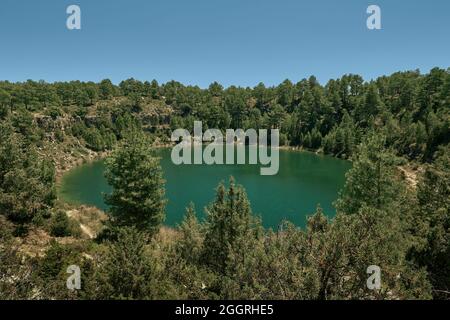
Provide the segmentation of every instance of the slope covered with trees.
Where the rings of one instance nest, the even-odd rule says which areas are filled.
[[[70,122],[66,124],[69,133],[85,141],[88,147],[94,150],[110,149],[116,140],[120,139],[122,130],[136,121],[149,131],[168,141],[171,129],[182,128],[193,129],[193,120],[202,120],[205,128],[218,128],[224,130],[228,128],[279,128],[282,134],[282,143],[312,149],[322,149],[326,152],[349,159],[364,135],[371,130],[383,131],[387,138],[387,143],[395,149],[398,154],[412,160],[427,161],[431,160],[439,145],[448,143],[449,118],[448,109],[450,90],[449,70],[435,68],[423,76],[418,71],[398,72],[366,83],[359,75],[346,75],[339,79],[331,80],[323,86],[313,77],[293,83],[287,79],[278,86],[268,87],[261,83],[253,88],[234,87],[224,88],[219,83],[212,83],[206,90],[195,86],[185,86],[175,81],[159,85],[156,81],[146,82],[130,79],[123,81],[116,87],[108,79],[98,83],[77,81],[61,83],[50,83],[29,81],[21,83],[0,82],[0,114],[2,118],[10,117],[19,131],[30,139],[39,140],[44,133],[29,125],[34,119],[46,129],[44,123],[47,116],[55,121],[61,118],[70,118]],[[53,133],[58,138],[64,137],[55,123]]]
[[[207,89],[183,85],[174,81],[163,84],[128,79],[115,86],[111,81],[51,83],[29,81],[22,83],[0,82],[0,298],[125,299],[216,299],[377,299],[450,298],[449,254],[450,250],[449,173],[450,71],[436,68],[424,75],[416,71],[397,73],[368,82],[356,75],[346,75],[323,86],[312,77],[294,84],[287,80],[277,86],[269,87],[260,84],[253,88],[228,87],[213,82]],[[280,128],[282,144],[320,151],[352,160],[353,166],[347,175],[345,185],[336,201],[337,215],[332,219],[325,216],[320,207],[309,218],[305,229],[300,229],[286,221],[278,231],[265,230],[253,213],[244,188],[231,179],[228,184],[219,183],[216,196],[206,210],[206,221],[198,221],[193,203],[187,210],[185,219],[175,231],[160,226],[164,219],[164,180],[158,161],[145,151],[153,144],[167,143],[172,129],[181,127],[192,130],[193,120],[202,120],[205,128]],[[111,206],[103,231],[96,239],[83,239],[72,218],[66,215],[63,204],[55,200],[55,174],[70,166],[66,159],[101,153],[109,154],[106,175],[114,191],[105,197]],[[40,230],[53,239],[43,246],[40,254],[30,254],[21,246],[29,231]],[[67,267],[74,264],[82,269],[82,289],[73,291],[66,289]],[[382,289],[369,290],[366,285],[368,265],[379,265],[382,273]],[[416,188],[408,184],[398,167],[406,162],[421,167]]]

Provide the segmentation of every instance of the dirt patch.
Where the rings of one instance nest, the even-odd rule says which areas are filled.
[[[419,167],[405,166],[400,166],[397,168],[401,171],[402,176],[410,187],[415,188],[416,188],[418,183],[420,174],[422,173],[423,169]]]
[[[49,248],[51,240],[55,240],[59,243],[64,244],[70,244],[75,243],[81,240],[73,237],[53,237],[48,234],[43,228],[34,227],[29,229],[27,236],[14,238],[15,245],[16,245],[19,251],[26,255],[33,257],[41,257],[45,256],[45,251]]]
[[[72,219],[78,222],[83,233],[85,235],[90,239],[94,238],[100,233],[104,226],[104,222],[108,219],[106,214],[102,211],[94,207],[80,206],[78,208],[66,211],[66,214]]]

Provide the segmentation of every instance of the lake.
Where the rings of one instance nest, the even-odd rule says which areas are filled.
[[[280,150],[279,167],[278,174],[273,176],[260,176],[260,165],[176,165],[172,163],[170,155],[171,150],[166,148],[154,151],[161,159],[161,163],[166,181],[167,213],[165,224],[173,227],[182,220],[186,207],[190,201],[194,201],[199,217],[204,217],[204,207],[214,199],[215,189],[220,181],[228,181],[229,176],[234,176],[237,183],[245,187],[254,213],[260,215],[264,226],[276,229],[282,220],[288,220],[299,226],[305,226],[306,217],[314,212],[319,203],[326,214],[331,217],[336,213],[332,204],[338,196],[338,192],[344,185],[346,171],[352,167],[350,162],[323,155],[317,155],[313,153],[285,150]],[[103,201],[102,193],[112,191],[103,176],[104,164],[102,160],[80,166],[70,171],[63,176],[58,192],[60,198],[70,203],[92,205],[106,211],[107,207]]]

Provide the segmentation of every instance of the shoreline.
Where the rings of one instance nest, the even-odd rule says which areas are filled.
[[[98,152],[88,149],[88,155],[80,158],[75,158],[63,167],[62,169],[58,163],[55,164],[55,169],[56,173],[55,176],[56,184],[60,183],[63,176],[70,171],[80,166],[101,160],[105,159],[111,154],[112,150]],[[352,161],[349,159],[345,159],[328,154],[323,153],[323,150],[320,149],[314,150],[307,149],[301,146],[295,146],[284,145],[276,147],[279,150],[295,152],[303,152],[312,153],[319,156],[327,156],[341,160],[348,161]],[[152,148],[159,149],[166,148],[170,148],[176,145],[176,143],[158,143],[150,146]]]

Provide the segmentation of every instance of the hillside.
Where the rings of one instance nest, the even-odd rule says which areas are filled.
[[[172,81],[164,84],[127,79],[116,85],[105,79],[99,83],[77,81],[50,83],[30,81],[19,83],[0,81],[0,298],[41,299],[408,299],[449,298],[450,285],[449,278],[450,165],[449,156],[450,120],[450,70],[435,68],[425,75],[417,71],[398,72],[366,83],[359,75],[346,75],[322,85],[313,77],[294,83],[288,80],[277,86],[267,87],[262,83],[252,88],[228,87],[213,82],[206,90]],[[253,213],[244,188],[230,178],[229,184],[219,184],[207,212],[207,222],[197,221],[194,206],[187,208],[185,220],[174,230],[162,226],[165,214],[164,184],[159,162],[147,152],[152,146],[168,144],[171,131],[177,128],[192,130],[194,120],[201,120],[205,128],[279,129],[281,145],[320,152],[353,161],[345,185],[336,202],[337,213],[334,219],[327,218],[319,206],[309,219],[304,230],[288,222],[277,232],[265,230]],[[83,162],[107,156],[106,175],[114,190],[108,198],[111,208],[107,215],[99,209],[70,205],[57,199],[56,188],[58,178],[67,170]],[[374,292],[364,286],[367,266],[375,264],[383,266],[383,288]],[[83,288],[75,291],[66,290],[67,266],[77,264],[83,271]]]

